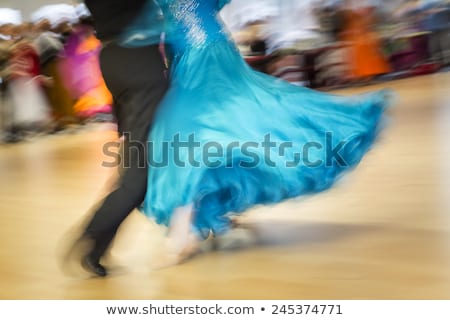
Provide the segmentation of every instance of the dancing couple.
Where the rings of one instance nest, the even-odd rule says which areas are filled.
[[[76,245],[85,240],[91,245],[83,251],[81,262],[87,271],[98,276],[107,276],[107,271],[101,262],[120,225],[133,209],[137,208],[160,224],[168,226],[168,252],[173,255],[175,264],[191,253],[196,243],[211,235],[225,234],[233,226],[229,217],[240,214],[256,205],[277,203],[283,200],[322,191],[332,186],[341,174],[357,165],[375,141],[387,103],[388,91],[348,97],[333,95],[298,87],[253,70],[245,63],[218,15],[227,0],[108,0],[85,0],[93,16],[99,39],[104,43],[100,57],[101,67],[106,83],[114,98],[120,133],[124,135],[125,156],[131,161],[122,173],[115,190],[108,195],[96,210]],[[162,31],[165,35],[165,50],[169,64],[169,76],[165,78],[164,61],[157,46]],[[180,142],[194,141],[197,148],[173,148],[175,138]],[[143,165],[151,162],[160,163],[166,159],[164,165]],[[235,145],[231,152],[217,152],[231,149]]]

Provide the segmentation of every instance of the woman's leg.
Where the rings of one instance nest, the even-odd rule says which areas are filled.
[[[189,205],[175,209],[170,222],[166,251],[166,260],[163,264],[167,266],[177,264],[190,257],[198,251],[200,242],[198,236],[192,231],[192,223],[194,211],[192,205]]]

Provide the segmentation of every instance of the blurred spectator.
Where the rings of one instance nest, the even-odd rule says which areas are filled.
[[[1,129],[4,140],[8,142],[13,142],[21,140],[27,131],[39,131],[45,127],[50,121],[47,104],[43,93],[42,88],[45,83],[44,78],[40,74],[39,58],[35,48],[29,40],[32,30],[30,24],[22,22],[21,12],[11,9],[0,9],[0,23],[2,36],[0,42],[1,72],[2,96],[0,107],[0,111]]]
[[[73,108],[75,100],[70,94],[65,85],[58,66],[65,60],[64,51],[64,44],[71,31],[71,24],[75,22],[75,9],[71,6],[48,5],[38,9],[31,16],[36,31],[39,35],[34,40],[40,56],[42,73],[52,79],[52,85],[46,87],[46,94],[50,104],[55,124],[55,131],[63,130],[69,126],[80,122],[80,120],[76,115]],[[65,36],[59,32],[66,32]]]
[[[390,72],[390,67],[387,61],[383,55],[382,46],[382,42],[376,30],[376,8],[372,4],[365,1],[345,0],[340,12],[345,20],[340,36],[341,40],[349,43],[348,56],[348,64],[350,68],[350,76],[353,80],[364,81],[370,80],[375,76],[384,74]]]
[[[325,41],[323,35],[320,31],[320,27],[318,11],[319,1],[315,0],[305,0],[301,1],[293,0],[284,0],[279,3],[278,10],[278,14],[274,17],[270,18],[265,30],[268,40],[268,49],[270,53],[281,49],[295,49],[299,50],[316,48],[321,46]]]
[[[424,29],[430,32],[429,41],[429,49],[433,62],[444,65],[450,65],[450,4],[443,1],[438,1],[427,1],[423,8],[425,17],[423,23]]]
[[[222,10],[220,14],[225,23],[231,32],[231,34],[243,54],[265,54],[267,48],[266,44],[267,36],[265,33],[265,27],[271,17],[275,17],[278,13],[278,0],[234,0]]]
[[[109,119],[112,112],[112,97],[105,84],[100,68],[99,55],[101,48],[101,43],[95,36],[93,27],[89,17],[81,17],[82,19],[74,28],[65,45],[65,58],[60,65],[60,71],[63,76],[64,83],[73,97],[76,101],[74,107],[75,113],[82,119],[100,119],[103,117]]]
[[[76,23],[78,20],[78,18],[75,7],[73,5],[63,4],[52,4],[50,5],[46,5],[33,12],[31,16],[31,20],[35,22],[45,20],[49,21],[51,26],[51,30],[59,37],[63,43],[71,31],[71,25]]]
[[[48,104],[44,94],[43,88],[46,84],[45,77],[41,76],[39,57],[37,51],[31,42],[25,37],[12,45],[10,59],[8,64],[6,82],[7,80],[6,104],[8,104],[10,109],[10,121],[7,130],[10,134],[9,141],[17,141],[23,139],[28,132],[39,132],[47,130],[51,121]],[[26,32],[26,29],[21,30]]]

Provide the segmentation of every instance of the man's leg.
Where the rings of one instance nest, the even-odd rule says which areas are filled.
[[[120,179],[117,189],[107,196],[101,205],[95,212],[85,231],[85,237],[93,242],[93,246],[84,259],[84,266],[92,272],[101,276],[106,275],[106,270],[99,264],[100,260],[110,245],[120,225],[129,214],[143,202],[146,193],[148,169],[146,165],[148,136],[154,113],[167,88],[167,82],[164,76],[164,65],[157,46],[133,49],[127,49],[115,46],[106,48],[101,55],[101,64],[106,82],[121,109],[119,113],[121,126],[125,137],[122,164],[126,166]]]

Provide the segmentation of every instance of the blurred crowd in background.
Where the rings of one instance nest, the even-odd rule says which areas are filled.
[[[112,97],[105,84],[99,67],[99,53],[102,45],[95,36],[92,18],[84,5],[60,4],[62,5],[49,5],[39,9],[26,21],[20,11],[8,8],[0,9],[0,59],[1,93],[0,115],[2,141],[7,142],[18,142],[31,135],[56,132],[92,121],[114,121],[111,113]]]
[[[220,12],[222,18],[229,28],[247,62],[256,69],[299,85],[317,88],[331,88],[365,84],[448,70],[450,63],[450,0],[234,0]],[[52,133],[94,121],[114,121],[111,111],[113,100],[101,75],[98,57],[102,45],[95,36],[92,18],[84,5],[59,4],[41,7],[29,17],[24,17],[19,9],[0,8],[0,77],[1,81],[0,120],[0,140],[4,142],[16,142],[36,133]]]
[[[375,80],[385,80],[430,73],[445,69],[450,64],[450,1],[446,0],[234,0],[222,11],[222,17],[232,31],[234,38],[238,43],[242,52],[248,56],[247,61],[255,68],[298,84],[318,88],[371,83]]]

